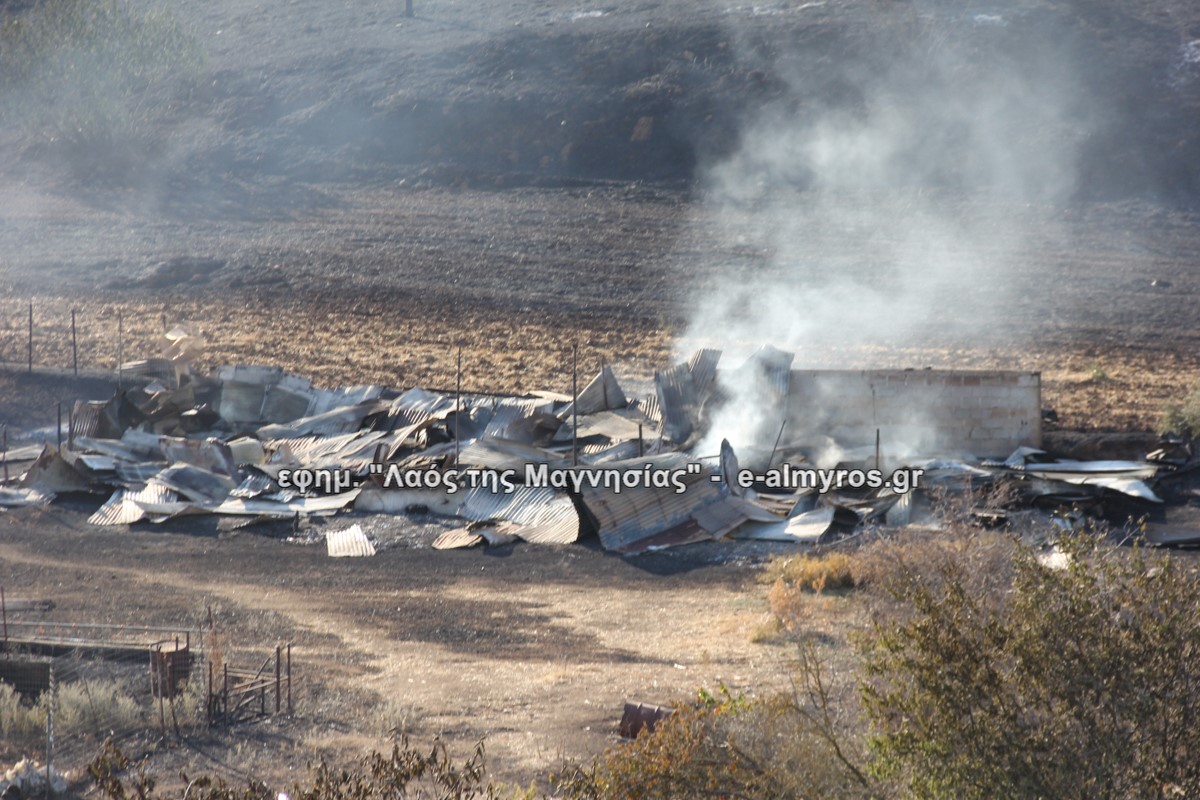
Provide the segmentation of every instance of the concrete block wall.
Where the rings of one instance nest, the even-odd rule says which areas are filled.
[[[1042,439],[1040,373],[1005,371],[910,370],[792,370],[790,379],[788,441],[796,441],[806,435],[829,435],[842,447],[873,446],[878,428],[883,451],[904,457],[970,454],[983,458],[1004,458],[1020,445],[1040,447]]]

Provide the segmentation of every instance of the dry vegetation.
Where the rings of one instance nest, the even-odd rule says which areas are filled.
[[[134,300],[39,295],[35,297],[34,365],[71,367],[70,310],[76,309],[80,368],[112,369],[117,361],[119,317],[127,361],[159,353],[164,326],[188,321],[209,344],[197,367],[210,370],[227,363],[274,364],[328,386],[375,382],[396,387],[453,388],[459,348],[463,357],[464,389],[516,393],[536,389],[570,391],[571,346],[580,347],[581,373],[590,376],[604,363],[616,365],[620,377],[635,391],[646,391],[654,370],[668,365],[678,352],[679,324],[632,318],[613,325],[612,317],[575,312],[499,312],[468,306],[456,310],[416,305],[381,293],[322,297],[249,293],[233,304],[214,294],[196,293]],[[1050,350],[957,347],[947,350],[930,348],[834,347],[816,345],[806,349],[805,357],[815,362],[854,368],[858,366],[1036,370],[1043,375],[1043,407],[1056,409],[1061,427],[1085,431],[1160,430],[1170,409],[1184,404],[1200,366],[1200,357],[1185,352],[1151,353],[1139,347],[1081,345]],[[26,355],[27,305],[10,301],[0,319],[0,362],[21,363]]]

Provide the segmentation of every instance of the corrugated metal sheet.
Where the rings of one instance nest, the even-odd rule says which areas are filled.
[[[328,556],[333,558],[346,557],[368,557],[376,554],[376,549],[359,524],[356,523],[346,530],[338,531],[330,531],[326,533],[326,543]]]
[[[156,475],[168,466],[167,462],[160,461],[144,462],[118,461],[114,462],[117,479],[123,484],[128,487],[145,485]]]
[[[386,401],[370,400],[358,404],[339,407],[316,415],[298,418],[290,422],[267,425],[258,429],[257,434],[260,439],[296,438],[313,435],[336,435],[358,431],[367,416],[387,410],[391,405]]]
[[[734,517],[723,509],[706,509],[711,505],[724,503],[726,494],[721,485],[710,481],[711,472],[682,476],[686,490],[678,493],[673,489],[661,489],[650,487],[625,488],[618,492],[600,488],[584,487],[581,493],[582,501],[597,523],[597,530],[604,548],[621,552],[637,552],[647,547],[645,540],[679,533],[690,541],[725,534],[731,527]]]
[[[601,444],[587,445],[581,448],[581,458],[584,463],[590,465],[598,465],[613,461],[619,461],[637,458],[641,454],[650,451],[649,444],[653,444],[653,442],[643,444],[639,454],[639,444],[635,439],[614,444],[605,443]]]
[[[52,493],[47,493],[31,488],[16,488],[0,487],[0,507],[10,508],[49,504],[56,496]]]
[[[87,478],[69,464],[59,453],[58,449],[46,444],[37,460],[30,466],[19,483],[19,487],[36,489],[44,494],[57,494],[69,492],[88,492],[92,487]]]
[[[662,420],[662,414],[658,399],[656,395],[650,395],[633,402],[634,404],[656,428],[661,426]]]
[[[314,391],[309,380],[286,373],[277,383],[266,388],[259,420],[270,423],[282,423],[298,419],[306,415],[314,401]]]
[[[188,464],[176,463],[158,473],[151,481],[173,490],[192,501],[199,503],[221,502],[237,486],[231,478]]]
[[[365,402],[379,399],[383,393],[383,387],[378,385],[367,385],[363,386],[341,387],[334,389],[313,389],[313,401],[307,413],[311,416],[317,416],[341,407],[358,405]]]
[[[578,418],[578,437],[582,439],[595,436],[602,436],[614,441],[637,440],[640,432],[644,439],[647,434],[648,423],[643,420],[639,426],[639,421],[613,411],[602,411]],[[572,420],[568,418],[563,424],[555,438],[556,441],[572,441]]]
[[[734,534],[734,538],[760,540],[789,541],[815,545],[834,523],[835,510],[831,505],[803,513],[788,519],[771,522],[751,522],[743,526]]]
[[[664,372],[656,373],[655,380],[657,395],[662,417],[663,434],[672,441],[683,444],[692,433],[697,413],[697,401],[691,373],[686,364],[678,364]]]
[[[278,490],[277,484],[270,476],[257,472],[250,472],[244,480],[230,493],[230,497],[250,499],[265,494],[274,492]]]
[[[790,369],[794,358],[794,354],[780,350],[769,345],[765,345],[752,354],[738,370],[742,375],[737,380],[753,380],[765,377],[765,383],[771,393],[771,397],[765,400],[773,405],[778,404],[785,409],[790,389]]]
[[[76,450],[82,452],[91,452],[107,455],[119,461],[134,462],[147,458],[161,458],[161,453],[156,447],[154,453],[149,453],[138,447],[133,446],[123,441],[85,437],[77,437],[74,443]]]
[[[455,398],[417,388],[413,388],[405,392],[392,402],[388,412],[391,428],[411,426],[430,418],[441,419],[455,411]]]
[[[476,521],[506,520],[521,526],[514,533],[526,541],[544,544],[569,544],[579,539],[580,521],[573,502],[568,495],[551,488],[534,488],[521,486],[513,493],[493,492],[481,487],[466,491],[458,515]]]
[[[554,403],[540,398],[527,398],[513,399],[505,398],[497,403],[491,419],[482,432],[484,438],[499,438],[531,444],[535,429],[533,425],[521,425],[522,422],[539,418],[553,419]]]
[[[461,449],[459,456],[459,464],[502,471],[511,469],[522,473],[527,464],[539,464],[564,465],[570,461],[558,453],[524,444],[500,439],[477,439]]]
[[[145,519],[148,507],[158,507],[176,503],[178,498],[176,493],[162,485],[152,484],[139,491],[132,491],[125,489],[119,489],[88,519],[89,523],[97,525],[126,525]]]
[[[622,408],[628,404],[628,399],[619,384],[610,367],[605,366],[588,384],[579,394],[576,402],[578,415],[594,414],[601,411]],[[569,418],[575,411],[572,404],[568,404],[567,408],[562,411],[560,417],[565,420]]]
[[[77,400],[74,404],[71,415],[71,428],[74,438],[95,436],[102,415],[109,401],[91,401]]]
[[[160,441],[160,448],[168,462],[190,464],[211,472],[233,478],[238,475],[237,465],[228,445],[216,439],[201,440],[191,440],[163,437]]]
[[[332,436],[312,436],[271,440],[264,442],[265,449],[273,454],[270,465],[299,465],[315,467],[328,460],[337,458],[343,451],[352,446],[357,449],[378,441],[384,436],[384,432],[376,431],[365,431]]]
[[[716,376],[717,366],[723,353],[719,350],[705,348],[695,352],[688,362],[688,368],[692,378],[694,391],[699,402],[708,394],[712,387]]]
[[[433,543],[432,547],[439,550],[458,549],[464,549],[481,544],[484,540],[480,534],[472,531],[470,527],[463,527],[443,532]]]

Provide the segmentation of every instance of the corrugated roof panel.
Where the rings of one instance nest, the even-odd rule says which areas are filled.
[[[288,374],[283,376],[279,383],[268,387],[264,395],[261,413],[259,419],[269,423],[283,423],[305,417],[314,401],[314,392],[309,381],[300,377]]]
[[[35,505],[46,505],[53,501],[56,495],[31,488],[18,488],[0,487],[0,507],[14,508]]]
[[[593,414],[601,411],[622,408],[628,404],[628,399],[619,384],[610,367],[605,366],[578,395],[576,403],[579,416]],[[570,404],[561,412],[560,417],[567,420],[574,412],[573,406]]]
[[[333,558],[346,557],[367,557],[376,555],[376,549],[359,524],[356,523],[346,530],[338,531],[330,531],[326,533],[326,543],[328,556]]]
[[[300,418],[284,423],[278,423],[264,426],[258,429],[257,434],[260,439],[294,438],[311,435],[336,435],[358,431],[367,416],[388,409],[391,405],[385,401],[371,400],[356,404],[342,406],[314,415]]]
[[[227,497],[236,485],[230,477],[214,473],[196,466],[182,463],[175,463],[160,472],[152,479],[151,484],[160,484],[197,503],[218,502]]]
[[[625,551],[641,540],[674,528],[692,519],[695,513],[706,506],[721,501],[725,495],[721,487],[710,480],[710,473],[702,472],[698,474],[682,476],[685,492],[649,487],[624,488],[619,492],[601,488],[583,487],[581,494],[582,500],[597,522],[598,532],[605,549]]]
[[[493,416],[481,434],[487,438],[497,438],[524,441],[527,437],[523,426],[519,426],[519,422],[538,416],[552,414],[554,407],[554,402],[539,398],[506,398],[496,403]],[[516,430],[522,431],[516,436],[509,436]]]
[[[663,372],[656,373],[655,378],[656,390],[662,417],[663,434],[673,441],[679,443],[686,441],[693,431],[697,402],[691,373],[686,364],[678,364]]]
[[[394,420],[393,427],[413,425],[429,418],[439,419],[453,413],[456,407],[455,398],[417,388],[411,388],[393,401],[389,409],[389,418]],[[464,402],[463,408],[467,408]]]
[[[603,436],[613,441],[637,440],[640,432],[644,440],[647,434],[647,423],[632,419],[625,415],[610,411],[601,411],[578,418],[578,435],[580,439],[596,436]],[[572,421],[569,417],[562,425],[554,441],[572,441]]]
[[[456,549],[463,549],[475,546],[483,542],[485,537],[474,532],[468,527],[462,527],[443,532],[433,543],[432,547],[439,550]]]
[[[527,464],[538,464],[565,465],[569,460],[557,453],[517,442],[494,438],[474,440],[462,448],[459,454],[459,464],[494,469],[499,471],[512,470],[522,474]]]
[[[363,386],[341,387],[333,389],[313,389],[314,398],[309,411],[309,416],[316,416],[341,407],[356,405],[380,398],[383,393],[384,387],[377,385],[367,385]]]
[[[230,493],[230,497],[250,499],[268,493],[274,492],[278,489],[277,485],[271,477],[263,473],[251,471],[243,481]]]
[[[117,478],[120,482],[128,487],[145,485],[156,475],[168,466],[167,462],[156,461],[152,462],[130,462],[117,460],[114,465]]]
[[[102,505],[87,521],[95,525],[127,525],[144,519],[147,513],[147,507],[160,508],[168,504],[176,504],[178,497],[176,493],[162,485],[152,484],[140,491],[133,491],[126,489],[117,490],[104,505]]]
[[[688,367],[691,374],[695,393],[698,401],[702,401],[712,387],[716,374],[717,366],[722,354],[720,350],[705,348],[695,352],[688,362]]]
[[[99,425],[100,420],[108,401],[94,401],[76,400],[71,415],[71,429],[74,437],[89,437],[94,436]]]
[[[634,404],[656,428],[661,427],[662,419],[661,409],[656,395],[649,395],[634,402]]]
[[[580,525],[579,518],[573,502],[569,496],[552,488],[536,488],[521,486],[511,493],[494,492],[482,487],[467,490],[458,513],[461,517],[477,521],[506,520],[522,527],[514,533],[527,541],[552,544],[568,544],[578,540]]]

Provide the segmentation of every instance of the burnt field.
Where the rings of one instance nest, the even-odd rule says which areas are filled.
[[[157,354],[164,327],[187,321],[206,343],[198,369],[241,363],[279,366],[324,386],[363,384],[454,389],[459,352],[468,392],[570,391],[572,347],[578,347],[581,376],[611,364],[630,393],[645,394],[655,374],[702,345],[744,354],[767,342],[796,352],[796,367],[1037,370],[1063,436],[1149,433],[1200,377],[1198,137],[1200,16],[1184,3],[1033,2],[952,4],[650,2],[626,9],[586,2],[420,3],[410,20],[400,4],[218,2],[167,8],[194,59],[157,62],[124,81],[121,64],[93,64],[101,108],[79,118],[50,113],[36,80],[4,82],[0,180],[0,362],[25,363],[29,302],[34,304],[33,365],[69,371],[72,309],[76,312],[79,366],[89,372]],[[790,651],[751,639],[766,617],[760,566],[787,545],[710,543],[624,559],[591,544],[436,552],[429,545],[450,523],[424,514],[266,524],[229,532],[193,520],[101,530],[84,522],[97,503],[79,501],[0,513],[0,583],[10,595],[53,599],[46,621],[202,626],[210,610],[232,658],[255,660],[282,639],[296,643],[296,713],[156,745],[157,731],[129,740],[168,783],[180,769],[291,782],[319,755],[342,761],[384,745],[397,730],[423,742],[439,734],[464,755],[481,736],[498,777],[526,785],[564,758],[587,758],[614,742],[623,699],[668,702],[720,684],[758,696],[787,685]],[[0,420],[15,437],[54,425],[56,405],[111,390],[103,375],[90,384],[12,369],[0,374]],[[866,613],[857,600],[814,601],[813,635],[837,658],[847,657],[846,634]],[[319,535],[356,519],[371,524],[382,546],[375,559],[328,560]]]

